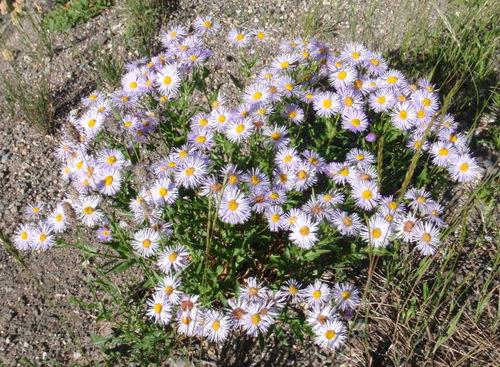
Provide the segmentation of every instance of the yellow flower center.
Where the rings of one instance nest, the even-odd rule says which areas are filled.
[[[396,83],[398,80],[399,79],[393,76],[389,76],[391,77],[387,78],[387,83],[390,84]]]
[[[431,237],[430,234],[426,233],[424,233],[423,235],[422,233],[421,240],[422,242],[429,243],[431,241]]]
[[[283,68],[288,68],[290,65],[291,64],[287,61],[285,61],[281,63],[280,67]]]
[[[224,123],[226,120],[226,116],[222,115],[220,117],[219,115],[218,122],[220,123]]]
[[[114,178],[113,180],[113,176],[107,176],[104,181],[105,185],[108,186],[112,185]]]
[[[398,208],[398,204],[396,202],[392,201],[387,204],[390,209],[395,210]]]
[[[278,199],[279,197],[278,193],[274,192],[273,192],[269,194],[269,197],[273,199]]]
[[[255,325],[259,324],[261,319],[259,315],[257,314],[253,314],[251,318],[251,322]]]
[[[349,170],[346,168],[343,169],[338,173],[342,176],[348,176],[349,174]]]
[[[238,204],[235,200],[230,200],[229,203],[229,208],[232,212],[233,211],[237,210],[239,205]]]
[[[98,98],[98,95],[93,95],[89,96],[90,101],[91,100],[94,100]]]
[[[93,208],[89,206],[85,208],[83,209],[85,210],[83,210],[85,214],[90,215],[94,212],[94,208]]]
[[[338,73],[338,79],[342,80],[346,78],[347,77],[347,73],[343,71],[342,71]]]
[[[216,320],[217,321],[214,321],[212,325],[212,329],[216,331],[220,329],[220,321]]]
[[[291,117],[289,118],[294,119],[296,116],[297,118],[297,112],[293,111],[291,111],[288,113],[288,117]]]
[[[299,232],[304,236],[306,236],[310,234],[310,230],[309,227],[305,226],[301,228],[300,228]]]
[[[316,299],[319,299],[322,295],[321,291],[317,290],[312,293],[312,297]]]
[[[271,219],[273,222],[278,222],[280,219],[280,215],[278,214],[276,214],[272,216]]]
[[[376,59],[370,59],[370,63],[374,65],[374,66],[378,66],[379,65],[379,61]]]
[[[431,104],[431,100],[427,98],[426,98],[422,100],[422,104],[426,107],[429,107]]]
[[[424,197],[420,196],[418,197],[417,198],[417,202],[421,203],[422,204],[426,203],[426,199]]]
[[[277,140],[281,139],[281,136],[283,136],[279,133],[273,133],[271,136],[271,137],[273,140]]]
[[[418,118],[424,118],[426,116],[425,111],[421,110],[417,111],[417,114]]]
[[[133,89],[137,88],[137,86],[138,86],[136,82],[131,82],[130,84],[130,88]]]
[[[147,239],[146,239],[142,241],[142,246],[146,248],[149,248],[151,245],[151,240]]]
[[[290,156],[285,156],[287,157],[283,157],[285,158],[283,159],[285,163],[290,163],[292,159],[292,157]]]
[[[164,197],[168,195],[168,190],[165,188],[160,188],[159,193],[160,196]]]
[[[367,200],[368,200],[372,199],[373,195],[371,191],[369,190],[364,190],[362,193],[362,197]]]
[[[344,100],[344,104],[349,107],[353,105],[354,104],[354,100],[350,97],[345,97]]]
[[[46,235],[42,233],[42,235],[40,237],[40,242],[44,242],[47,238],[47,236]]]
[[[329,99],[327,99],[323,101],[323,107],[326,108],[330,108],[332,105],[332,101]]]
[[[258,32],[256,35],[257,38],[261,39],[261,40],[265,38],[265,34],[261,32]]]
[[[356,59],[358,59],[360,57],[360,53],[356,52],[352,53],[351,52],[351,56]]]
[[[289,289],[290,294],[295,295],[299,292],[298,291],[296,287],[294,286],[290,286]]]
[[[259,177],[255,176],[251,176],[251,180],[252,184],[256,185],[260,183],[261,181]]]
[[[439,148],[438,154],[442,156],[446,156],[449,155],[449,150],[445,148],[441,148],[440,150]]]
[[[238,177],[235,175],[231,174],[230,176],[229,174],[228,180],[231,184],[235,184],[238,180]]]
[[[196,139],[196,141],[200,143],[204,143],[206,140],[207,139],[203,136],[198,136]]]
[[[386,98],[385,96],[381,96],[377,98],[377,102],[380,104],[384,104],[386,102]]]
[[[377,239],[381,237],[382,233],[382,231],[378,228],[376,228],[372,230],[372,237],[375,239]]]
[[[308,175],[306,171],[302,170],[299,170],[297,174],[297,176],[299,180],[303,180],[307,179]]]
[[[171,84],[172,80],[173,79],[169,76],[166,76],[165,78],[164,76],[163,83],[167,85]]]
[[[164,291],[166,295],[170,296],[174,291],[174,288],[172,286],[168,285],[169,286],[166,286]]]
[[[212,26],[212,23],[208,21],[204,21],[206,22],[203,22],[203,26],[209,28],[213,27]]]
[[[242,133],[245,129],[245,125],[241,124],[237,126],[235,130],[237,131],[235,132],[239,134],[240,133]]]
[[[359,127],[361,123],[361,121],[360,120],[355,118],[356,119],[352,119],[351,122],[351,124],[356,127]]]
[[[464,163],[459,166],[459,170],[462,172],[466,172],[469,168],[469,165],[466,163]]]
[[[190,176],[194,174],[195,170],[195,168],[191,167],[190,167],[185,170],[185,174],[186,176]]]
[[[285,88],[288,90],[293,90],[293,85],[289,83],[287,83],[286,85],[285,83]]]
[[[363,160],[365,157],[365,156],[361,154],[357,154],[359,155],[356,155],[356,159],[359,161]]]
[[[352,219],[349,217],[345,217],[343,218],[342,219],[342,220],[345,225],[350,227],[351,225],[352,227]]]
[[[92,119],[88,121],[88,126],[90,127],[94,127],[97,121],[94,119]]]
[[[236,40],[240,41],[244,39],[244,35],[243,34],[239,34],[237,35],[236,36]]]
[[[185,158],[188,154],[189,153],[185,150],[184,150],[180,152],[179,155],[180,158]]]
[[[279,179],[280,177],[280,181],[283,183],[286,183],[288,180],[287,175],[285,174],[280,174]]]
[[[348,291],[344,291],[342,294],[342,299],[344,299],[344,300],[349,298],[350,296],[350,292]]]
[[[171,262],[175,262],[177,259],[179,255],[177,252],[174,252],[170,254],[168,258],[169,261]]]
[[[21,235],[21,239],[26,240],[28,239],[28,235],[27,232],[22,232]]]
[[[325,338],[329,339],[330,340],[334,338],[336,334],[335,331],[331,330],[329,330],[324,333]]]
[[[400,111],[399,116],[399,118],[403,120],[407,119],[407,112],[405,111]]]

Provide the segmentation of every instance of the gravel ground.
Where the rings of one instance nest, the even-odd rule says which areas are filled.
[[[31,268],[32,276],[4,247],[0,246],[0,288],[5,294],[0,300],[0,363],[10,366],[21,365],[24,358],[37,366],[44,361],[56,361],[64,365],[72,364],[94,365],[102,361],[102,355],[90,342],[90,333],[107,334],[106,327],[95,323],[91,310],[83,310],[69,300],[73,297],[90,299],[86,286],[89,269],[82,263],[79,251],[67,248],[52,251],[48,254],[36,253],[22,253],[22,260]],[[59,136],[57,131],[51,136],[41,136],[23,121],[16,119],[0,124],[0,223],[2,231],[10,236],[22,218],[25,204],[42,200],[52,204],[59,201],[67,190],[58,178],[58,164],[52,155]],[[56,119],[60,121],[70,112],[77,113],[78,100],[95,87],[80,55],[87,55],[94,40],[106,51],[114,44],[127,27],[115,8],[85,24],[80,25],[56,36],[53,43],[56,53],[51,63],[56,94]],[[167,24],[189,23],[198,15],[211,15],[217,17],[226,28],[237,25],[247,28],[261,26],[271,34],[271,41],[258,52],[264,57],[275,52],[278,40],[290,40],[299,35],[299,29],[311,27],[307,12],[314,2],[280,0],[270,3],[254,1],[175,1]],[[367,46],[381,50],[388,45],[389,37],[395,30],[406,26],[405,19],[397,19],[396,14],[400,14],[403,4],[383,2],[372,12],[373,4],[359,0],[352,2],[316,2],[316,32],[321,40],[332,39],[341,46],[355,34],[359,35],[363,33],[373,36]],[[336,357],[309,344],[304,345],[295,340],[290,340],[292,347],[284,350],[271,341],[262,352],[249,340],[241,339],[242,347],[226,346],[223,350],[207,353],[212,365],[259,366],[273,365],[294,366],[328,366],[335,362],[353,365],[365,365],[365,361],[350,350],[346,350],[347,355]],[[38,71],[24,55],[25,50],[12,26],[4,22],[0,24],[3,34],[9,34],[8,45],[26,74],[36,78]],[[90,363],[85,361],[80,350],[72,342],[51,306],[43,296],[34,279],[40,279],[44,288],[90,359]],[[224,63],[223,70],[230,66],[231,52],[214,40],[215,53],[211,63]],[[169,364],[173,366],[184,366],[189,361],[177,356]],[[361,23],[370,17],[370,27],[352,26],[353,17]],[[414,2],[407,11],[418,12],[420,2]],[[228,75],[221,73],[217,76],[227,83]],[[233,95],[228,82],[224,93]],[[5,70],[4,61],[0,61],[0,67]]]

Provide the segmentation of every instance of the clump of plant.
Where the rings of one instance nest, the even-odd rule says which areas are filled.
[[[100,245],[75,243],[89,254],[108,259],[102,274],[134,268],[140,275],[145,304],[121,303],[121,315],[129,315],[128,328],[121,324],[118,334],[99,343],[130,343],[143,361],[175,341],[175,332],[221,344],[237,332],[260,338],[275,330],[291,328],[300,339],[309,334],[320,347],[335,350],[346,344],[349,331],[346,322],[354,316],[363,296],[347,279],[340,268],[356,263],[370,255],[394,255],[402,250],[414,257],[429,256],[440,251],[443,207],[418,182],[471,181],[476,178],[479,168],[453,118],[442,104],[437,87],[424,78],[413,83],[399,70],[391,69],[381,55],[353,42],[342,47],[337,57],[333,47],[308,37],[281,43],[270,64],[256,70],[258,59],[248,60],[239,55],[245,79],[232,78],[242,93],[232,105],[221,90],[210,89],[212,73],[206,64],[212,52],[204,47],[204,40],[220,33],[220,25],[210,17],[196,18],[192,33],[184,26],[175,26],[162,35],[163,52],[128,63],[119,89],[108,94],[98,90],[82,100],[86,108],[80,116],[68,119],[67,132],[55,154],[61,162],[61,176],[73,190],[64,201],[49,209],[44,202],[30,204],[25,211],[30,221],[20,225],[13,238],[16,249],[45,251],[56,245],[71,245],[56,238],[62,233],[91,229]],[[266,31],[233,29],[227,35],[228,43],[243,50],[268,39]],[[334,283],[321,278],[328,270],[336,275]],[[101,282],[113,300],[112,283]],[[110,311],[102,311],[110,321]]]
[[[62,31],[75,26],[79,24],[87,22],[112,6],[112,0],[72,0],[68,1],[64,0],[57,0],[53,9],[44,15],[42,25],[44,29],[51,30]]]

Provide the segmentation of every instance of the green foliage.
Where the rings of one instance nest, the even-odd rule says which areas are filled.
[[[95,17],[107,9],[109,9],[112,4],[112,0],[72,0],[68,1],[64,0],[57,0],[54,9],[46,14],[43,19],[42,25],[44,29],[49,30],[62,31],[75,26],[78,24],[84,23]]]

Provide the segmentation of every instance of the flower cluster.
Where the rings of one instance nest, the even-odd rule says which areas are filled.
[[[231,106],[220,90],[210,104],[210,110],[201,107],[189,111],[189,129],[179,128],[165,116],[180,98],[189,99],[194,78],[204,67],[212,52],[204,47],[205,40],[220,30],[220,25],[210,17],[196,19],[191,33],[185,26],[174,26],[162,35],[164,51],[154,57],[136,60],[127,64],[120,89],[107,95],[98,90],[82,100],[86,110],[77,118],[69,118],[66,134],[55,154],[61,163],[61,175],[77,193],[76,197],[68,197],[49,212],[43,202],[28,206],[26,214],[30,221],[19,226],[13,238],[17,249],[47,250],[55,244],[55,236],[79,223],[96,230],[97,239],[105,243],[113,238],[111,219],[103,204],[121,202],[127,191],[127,209],[137,226],[128,234],[131,253],[156,262],[156,267],[166,275],[149,302],[147,314],[157,323],[168,324],[175,318],[180,334],[204,336],[215,342],[225,340],[230,330],[239,328],[252,336],[267,332],[288,300],[305,302],[309,308],[307,315],[319,345],[334,349],[344,342],[347,333],[338,315],[349,313],[360,302],[357,290],[346,284],[337,284],[332,289],[319,281],[302,288],[298,282],[291,280],[276,294],[252,277],[239,290],[239,298],[231,301],[229,312],[205,309],[198,303],[199,296],[182,293],[180,279],[173,274],[187,267],[194,250],[172,238],[178,228],[167,219],[166,212],[181,206],[179,202],[203,198],[216,212],[221,225],[225,223],[236,231],[255,220],[265,223],[270,233],[285,232],[291,243],[305,250],[315,247],[327,231],[335,230],[343,236],[360,239],[366,246],[387,247],[392,240],[410,243],[423,255],[432,255],[439,246],[442,208],[425,189],[411,188],[400,198],[382,194],[377,154],[368,148],[351,147],[341,154],[332,155],[297,143],[297,131],[303,127],[313,130],[321,124],[329,127],[320,145],[327,145],[337,131],[356,137],[367,132],[366,141],[374,141],[373,125],[384,119],[404,135],[408,149],[428,151],[434,164],[447,169],[452,179],[462,182],[474,180],[479,168],[466,147],[466,140],[451,115],[440,116],[439,96],[435,86],[425,79],[411,85],[402,72],[390,68],[381,55],[355,43],[347,44],[336,57],[328,45],[307,37],[279,45],[281,53],[246,83],[239,104]],[[233,28],[226,38],[237,47],[248,47],[251,42],[264,42],[268,36],[260,29],[249,32]],[[151,162],[141,154],[162,141],[164,128],[177,135],[178,140],[166,142],[168,151]],[[262,164],[243,166],[233,163],[245,153],[249,156],[262,154]],[[102,146],[107,137],[113,147]]]
[[[290,279],[276,293],[261,283],[255,278],[248,278],[245,284],[240,287],[238,298],[228,299],[228,308],[221,310],[200,307],[198,300],[199,296],[186,294],[179,289],[182,287],[180,278],[174,275],[167,275],[156,288],[156,291],[148,301],[147,315],[157,323],[166,324],[173,322],[177,325],[177,332],[183,335],[205,337],[211,341],[217,343],[225,341],[232,330],[243,330],[247,335],[255,337],[261,334],[265,335],[288,304],[298,307],[302,304],[307,307],[306,316],[306,323],[310,325],[315,336],[315,342],[322,347],[335,350],[345,343],[347,336],[347,330],[341,318],[350,318],[360,301],[359,290],[346,283],[336,283],[333,288],[318,280],[308,286],[304,287],[294,279]]]

